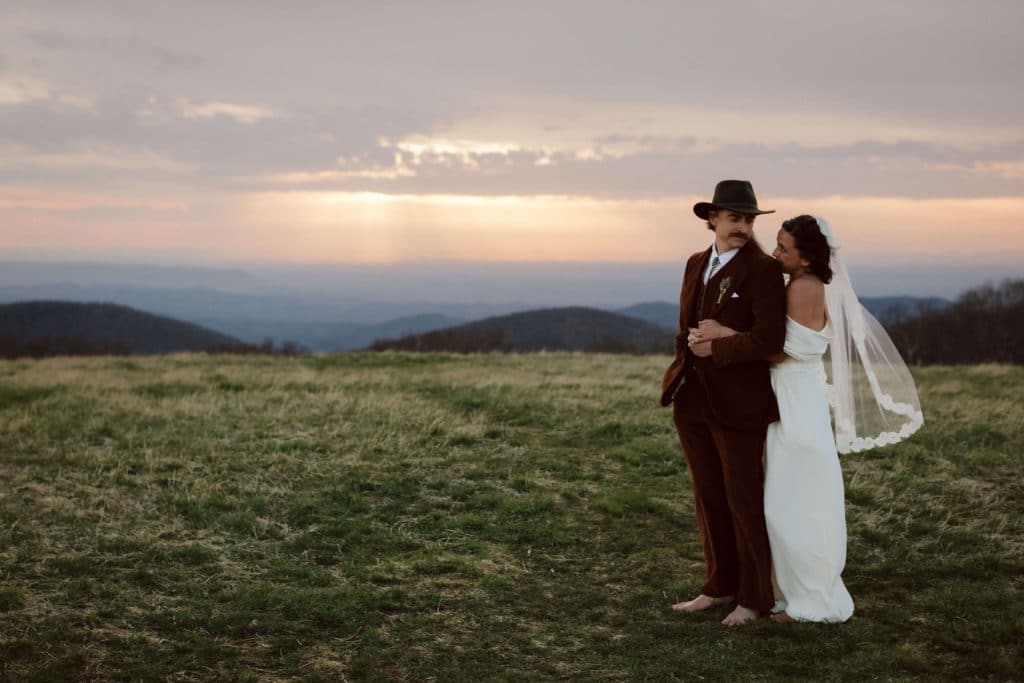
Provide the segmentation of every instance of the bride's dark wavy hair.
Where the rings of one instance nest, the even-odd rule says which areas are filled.
[[[808,270],[826,284],[830,282],[833,274],[830,265],[830,250],[826,238],[821,232],[820,227],[814,217],[809,215],[800,215],[783,222],[782,228],[793,237],[795,245],[800,256],[809,262]]]

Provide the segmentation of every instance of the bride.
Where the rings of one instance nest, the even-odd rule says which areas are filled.
[[[780,420],[769,426],[766,442],[765,515],[770,544],[777,602],[772,617],[775,621],[843,622],[853,615],[854,604],[841,578],[846,558],[846,533],[843,480],[837,454],[863,450],[904,440],[924,423],[912,377],[881,325],[862,307],[853,290],[834,235],[825,220],[802,214],[783,223],[773,255],[789,278],[787,289],[787,326],[784,350],[774,361],[770,379],[779,405]],[[711,319],[700,322],[700,337],[708,339],[736,333]],[[831,361],[831,377],[824,373],[824,356]]]

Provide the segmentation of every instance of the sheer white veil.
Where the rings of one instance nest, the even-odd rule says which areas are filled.
[[[833,331],[833,337],[824,361],[833,416],[837,449],[839,453],[857,452],[896,443],[915,433],[924,423],[916,386],[908,369],[882,325],[862,306],[855,293],[836,238],[827,221],[820,217],[815,217],[822,234],[826,237],[831,253],[832,280],[826,287],[826,304]]]

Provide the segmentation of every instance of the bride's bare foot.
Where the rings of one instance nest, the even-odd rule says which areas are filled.
[[[740,626],[751,620],[758,618],[761,615],[755,611],[737,604],[736,608],[720,623],[727,626]]]
[[[729,604],[734,601],[734,596],[712,597],[702,594],[695,599],[688,601],[674,604],[671,608],[673,611],[692,612],[701,611],[719,605]]]
[[[770,615],[771,620],[776,623],[792,623],[795,621],[787,612],[784,611]]]

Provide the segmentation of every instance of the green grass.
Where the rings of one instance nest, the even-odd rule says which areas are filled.
[[[725,610],[692,616],[670,613],[668,605],[697,591],[703,574],[688,476],[668,411],[656,407],[664,358],[570,354],[456,356],[383,353],[300,357],[67,358],[0,362],[0,679],[29,680],[671,680],[1013,680],[1022,668],[1024,545],[1024,367],[935,367],[916,370],[927,424],[911,441],[882,451],[844,456],[850,546],[845,579],[858,607],[853,620],[842,625],[756,623],[735,631],[719,626]]]

